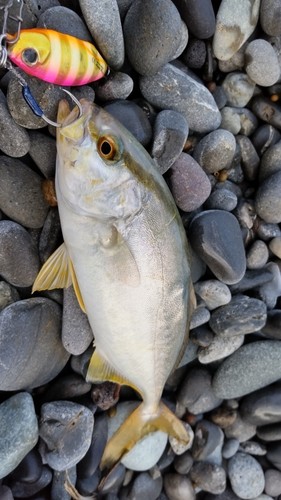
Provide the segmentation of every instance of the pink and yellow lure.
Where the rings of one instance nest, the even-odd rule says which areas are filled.
[[[94,46],[90,43],[76,38],[72,36],[48,29],[35,28],[31,29],[21,30],[19,40],[14,44],[9,45],[9,35],[7,41],[8,54],[11,61],[22,69],[28,74],[50,83],[66,86],[75,86],[84,85],[93,81],[100,79],[108,73],[108,67],[105,61]]]

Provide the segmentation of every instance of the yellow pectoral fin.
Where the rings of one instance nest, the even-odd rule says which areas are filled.
[[[43,290],[50,290],[58,288],[67,288],[71,285],[72,281],[71,271],[69,263],[70,262],[64,242],[49,258],[42,267],[33,285],[32,292]]]
[[[109,364],[103,359],[99,354],[96,349],[90,361],[86,377],[86,381],[94,383],[97,382],[101,382],[108,381],[116,383],[122,385],[127,385],[131,387],[135,390],[139,392],[137,388],[128,380],[111,368]]]

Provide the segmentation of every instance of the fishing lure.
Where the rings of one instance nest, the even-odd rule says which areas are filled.
[[[28,74],[50,83],[66,86],[80,86],[97,80],[108,74],[109,70],[107,63],[94,46],[90,43],[67,34],[64,34],[53,30],[41,28],[20,30],[19,39],[14,43],[14,36],[7,35],[7,51],[9,59]],[[13,43],[8,43],[10,39]]]

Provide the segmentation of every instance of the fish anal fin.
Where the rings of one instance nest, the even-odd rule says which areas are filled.
[[[44,264],[38,274],[33,285],[32,292],[43,290],[50,290],[58,288],[67,288],[71,285],[72,281],[69,257],[64,242],[48,259]]]
[[[143,402],[132,412],[110,439],[107,444],[102,458],[100,468],[103,469],[110,469],[129,451],[130,451],[137,442],[148,434],[160,430],[174,437],[181,443],[189,444],[190,438],[184,425],[161,401],[157,412],[150,415],[145,410],[145,406]]]
[[[108,381],[116,383],[122,385],[127,385],[131,387],[135,390],[139,392],[137,388],[128,380],[114,370],[100,354],[95,350],[91,358],[86,377],[86,381],[94,383],[97,382],[101,382]]]
[[[73,265],[71,261],[69,261],[70,270],[72,281],[72,282],[76,297],[80,307],[85,314],[86,312],[86,311],[84,303],[80,289],[75,272]]]

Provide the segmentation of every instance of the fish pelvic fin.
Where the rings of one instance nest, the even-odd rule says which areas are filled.
[[[119,373],[112,368],[102,356],[98,352],[96,348],[91,358],[86,377],[86,381],[93,383],[109,381],[121,385],[127,385],[131,387],[139,393],[139,390],[129,380],[125,378]]]
[[[103,454],[100,466],[101,470],[106,469],[111,469],[126,453],[130,451],[137,442],[150,433],[160,430],[174,437],[182,443],[187,444],[190,439],[184,425],[168,408],[164,403],[160,402],[157,412],[151,415],[146,412],[144,403],[141,403],[129,416],[125,421],[113,435],[107,444]]]

